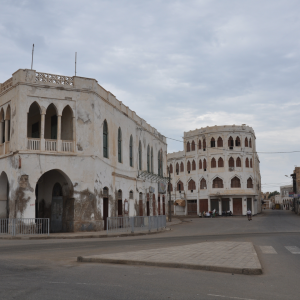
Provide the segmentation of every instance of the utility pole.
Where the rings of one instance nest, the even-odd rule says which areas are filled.
[[[172,219],[171,212],[171,191],[170,186],[171,182],[170,184],[171,179],[170,170],[168,166],[167,168],[169,175],[168,188],[169,194],[168,209],[168,220],[170,223]]]

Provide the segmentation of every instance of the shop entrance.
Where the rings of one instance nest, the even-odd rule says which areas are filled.
[[[233,215],[242,215],[242,198],[233,198]]]
[[[187,205],[188,215],[197,215],[197,200],[187,200]]]

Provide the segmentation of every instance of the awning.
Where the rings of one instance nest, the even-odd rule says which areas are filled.
[[[174,204],[180,206],[185,207],[185,200],[179,199],[177,200],[176,200]]]

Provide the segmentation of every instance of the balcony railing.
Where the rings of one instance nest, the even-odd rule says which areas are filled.
[[[62,141],[62,151],[65,152],[73,152],[73,141]]]
[[[13,83],[13,78],[11,78],[7,80],[3,83],[2,84],[0,88],[0,93],[3,92],[11,87],[12,87]]]
[[[28,138],[28,142],[27,146],[28,150],[40,150],[40,139],[34,139],[30,138],[29,140]]]
[[[57,141],[55,140],[45,140],[45,150],[48,151],[57,151]]]

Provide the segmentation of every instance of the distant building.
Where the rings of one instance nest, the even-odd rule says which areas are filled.
[[[291,206],[292,208],[293,198],[289,197],[290,193],[294,192],[293,191],[293,185],[286,185],[280,187],[280,194],[275,196],[275,204],[279,204],[281,205],[281,209],[286,210],[290,210]]]
[[[207,127],[187,132],[184,132],[184,147],[183,151],[167,154],[167,162],[171,173],[172,181],[170,188],[171,189],[172,199],[175,203],[174,213],[178,215],[195,215],[207,211],[215,210],[219,212],[232,211],[234,215],[245,215],[248,207],[255,214],[261,211],[261,178],[259,165],[260,163],[256,150],[256,139],[254,131],[251,127],[244,125],[229,125],[224,126],[219,126]]]

